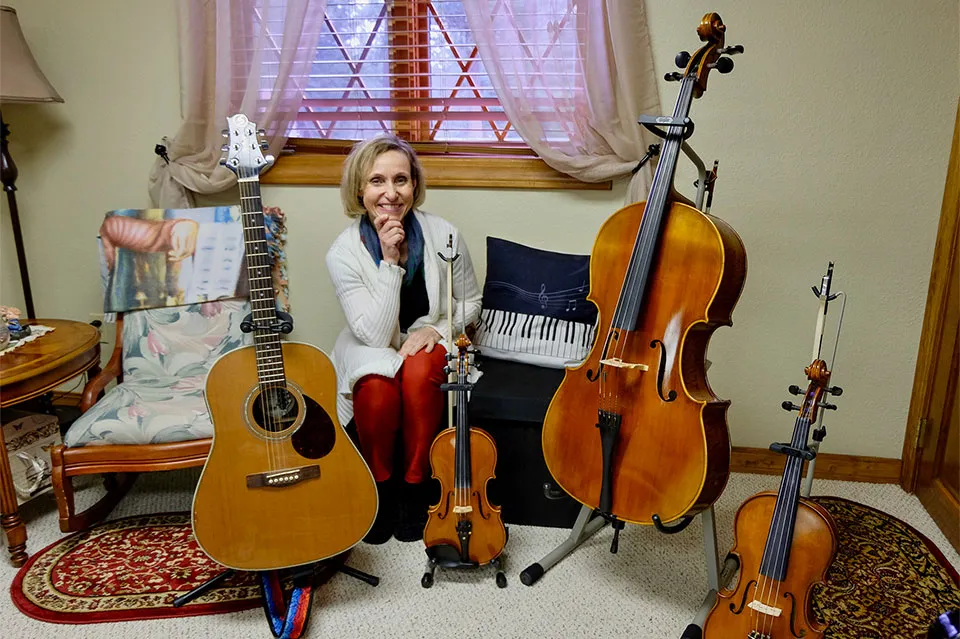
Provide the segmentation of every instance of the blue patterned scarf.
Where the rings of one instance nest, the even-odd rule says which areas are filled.
[[[409,287],[423,262],[424,246],[424,241],[421,227],[412,210],[403,218],[403,224],[407,246],[407,261],[405,266],[406,272],[404,278],[404,285]],[[382,253],[380,241],[378,234],[368,215],[363,215],[360,224],[360,232],[363,243],[378,267],[382,259]]]

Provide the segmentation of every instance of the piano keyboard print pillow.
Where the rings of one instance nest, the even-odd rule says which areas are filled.
[[[537,249],[494,237],[487,237],[487,268],[482,300],[482,309],[474,342],[481,351],[482,356],[556,368],[578,363],[586,357],[594,339],[597,308],[585,299],[589,291],[589,255],[574,255]]]

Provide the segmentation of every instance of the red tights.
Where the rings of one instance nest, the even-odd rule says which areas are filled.
[[[441,425],[445,397],[439,386],[447,380],[444,371],[446,350],[438,344],[429,354],[424,350],[406,358],[394,379],[378,375],[368,375],[357,381],[353,389],[355,418],[361,451],[377,482],[386,481],[394,475],[395,448],[398,430],[402,433],[403,447],[403,479],[409,483],[420,483],[430,478],[429,449]]]

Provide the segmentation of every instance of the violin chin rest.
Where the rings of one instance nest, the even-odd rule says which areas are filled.
[[[427,547],[425,550],[430,560],[438,566],[444,568],[474,568],[478,566],[478,562],[472,561],[463,561],[458,550],[455,546],[448,544],[439,544]]]

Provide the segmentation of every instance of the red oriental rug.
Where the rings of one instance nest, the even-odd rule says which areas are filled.
[[[105,523],[83,532],[73,534],[50,545],[33,555],[17,574],[11,586],[12,600],[19,610],[28,616],[46,622],[73,624],[98,623],[224,613],[256,608],[263,604],[256,572],[237,572],[208,592],[179,608],[172,607],[173,600],[223,572],[224,567],[210,559],[198,546],[192,534],[189,512],[128,517]],[[316,585],[325,582],[336,570],[325,566],[318,574]]]

